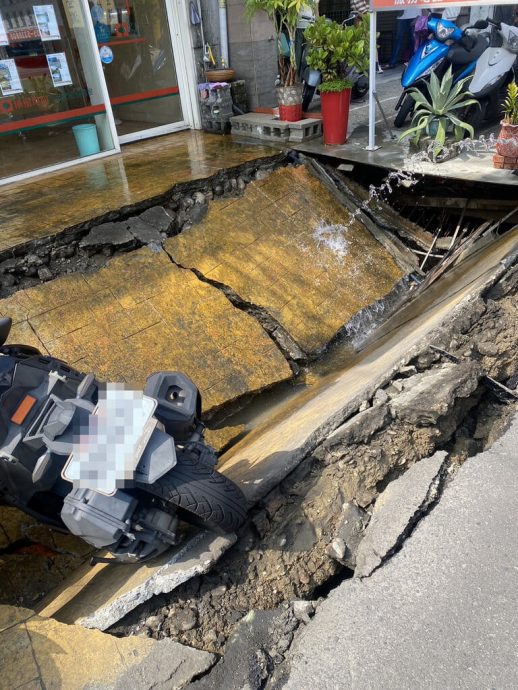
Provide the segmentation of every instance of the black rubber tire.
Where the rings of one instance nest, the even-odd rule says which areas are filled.
[[[404,99],[395,117],[394,122],[394,126],[397,128],[402,128],[411,112],[413,111],[415,103],[414,99],[409,95],[407,94]]]
[[[243,523],[247,514],[247,501],[240,489],[229,479],[212,468],[187,454],[178,453],[178,461],[175,467],[152,485],[145,487],[148,492],[174,505],[178,510],[179,515],[188,522],[211,529],[228,533],[235,532]]]
[[[316,90],[316,86],[312,86],[304,82],[303,89],[303,100],[302,104],[303,112],[307,112],[312,101]]]

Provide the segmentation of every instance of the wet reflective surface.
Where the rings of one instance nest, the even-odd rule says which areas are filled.
[[[120,154],[83,164],[69,169],[0,187],[0,251],[24,242],[51,234],[106,213],[162,194],[178,183],[209,177],[223,168],[234,167],[247,161],[277,154],[278,150],[268,146],[236,143],[230,136],[213,135],[197,131],[187,131],[125,146]]]

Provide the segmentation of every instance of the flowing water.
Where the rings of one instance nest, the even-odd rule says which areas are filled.
[[[311,390],[336,373],[345,371],[362,360],[364,356],[379,344],[439,301],[442,295],[454,292],[456,281],[462,287],[462,278],[466,271],[465,265],[472,266],[472,260],[468,257],[467,261],[441,279],[440,283],[413,300],[390,318],[385,318],[386,304],[382,301],[376,302],[350,320],[337,340],[329,347],[321,358],[304,368],[295,382],[286,383],[265,392],[245,407],[225,420],[225,424],[245,425],[245,433],[258,428],[282,414],[299,400],[314,394]],[[343,224],[329,225],[323,221],[315,228],[314,237],[318,245],[332,251],[340,261],[347,256],[348,246],[347,235],[355,220],[377,202],[387,202],[395,189],[400,186],[410,188],[419,182],[424,171],[424,164],[429,164],[434,148],[432,141],[426,150],[410,153],[408,145],[403,167],[389,172],[380,185],[370,185],[368,196]],[[451,147],[445,147],[446,154],[457,152],[483,153],[494,150],[496,142],[495,134],[474,139],[466,139]],[[472,253],[476,256],[490,255],[490,248],[485,250],[483,246]],[[415,284],[404,286],[411,289],[418,284],[417,278]]]

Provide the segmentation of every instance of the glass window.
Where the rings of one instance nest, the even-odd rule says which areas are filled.
[[[183,121],[183,117],[166,4],[166,0],[90,0],[90,12],[101,54],[107,56],[103,61],[103,68],[119,136],[126,136],[158,127],[170,126]]]
[[[8,177],[113,149],[114,145],[96,63],[99,58],[91,43],[89,18],[81,0],[54,0],[45,4],[36,4],[32,1],[0,0],[0,177]]]

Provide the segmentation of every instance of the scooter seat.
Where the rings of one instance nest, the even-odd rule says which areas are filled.
[[[486,49],[488,46],[487,40],[482,36],[478,36],[469,48],[464,45],[456,45],[451,47],[448,53],[448,57],[452,64],[457,65],[466,65],[478,59]]]

